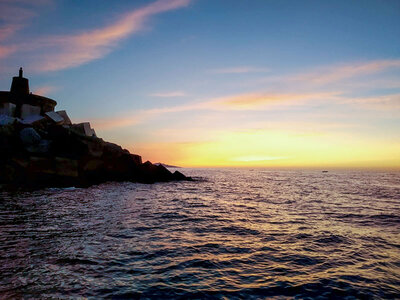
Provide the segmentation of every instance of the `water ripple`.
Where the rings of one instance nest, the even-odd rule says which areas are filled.
[[[257,299],[264,298],[373,299],[377,298],[396,299],[400,293],[400,172],[338,172],[213,169],[184,170],[189,176],[204,179],[196,182],[163,183],[151,185],[128,183],[108,183],[86,189],[49,189],[32,192],[0,192],[0,298],[80,298],[147,299],[152,298]]]

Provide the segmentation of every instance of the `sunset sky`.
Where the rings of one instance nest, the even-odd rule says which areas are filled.
[[[334,1],[204,0],[112,1],[0,0],[0,90],[8,90],[21,65],[33,92],[58,100],[57,109],[65,109],[74,122],[90,121],[100,138],[117,143],[148,160],[189,167],[197,166],[306,167],[326,168],[333,167],[400,168],[400,1]]]

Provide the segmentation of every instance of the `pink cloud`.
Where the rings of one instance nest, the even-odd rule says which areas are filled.
[[[6,46],[4,46],[0,45],[0,59],[6,58],[7,57],[13,53],[17,51],[18,47],[14,45]]]
[[[8,57],[19,50],[20,46],[15,43],[5,43],[6,40],[14,37],[18,31],[26,26],[28,21],[32,18],[37,15],[35,9],[42,5],[47,4],[51,4],[53,0],[40,0],[36,1],[22,0],[2,0],[0,3],[0,44],[0,60]]]
[[[158,14],[186,6],[190,3],[190,0],[159,0],[148,5],[130,12],[122,16],[112,24],[99,28],[69,35],[52,36],[39,39],[34,47],[47,47],[46,55],[39,56],[35,68],[41,71],[54,71],[78,66],[103,57],[109,53],[124,39],[142,29],[145,22],[151,17]]]
[[[39,87],[34,90],[33,93],[39,95],[43,95],[45,96],[55,91],[56,89],[57,91],[57,87],[51,86],[41,86],[43,87]]]

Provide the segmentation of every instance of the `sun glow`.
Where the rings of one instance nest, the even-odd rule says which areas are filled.
[[[243,166],[260,167],[343,167],[365,167],[400,168],[400,143],[394,144],[388,141],[377,141],[354,139],[343,134],[323,133],[299,133],[287,131],[263,130],[244,132],[229,132],[221,133],[212,141],[197,142],[153,144],[144,148],[135,148],[140,152],[150,154],[148,158],[154,161],[163,161],[167,159],[170,164],[186,167],[239,167]],[[165,153],[174,153],[166,158]]]

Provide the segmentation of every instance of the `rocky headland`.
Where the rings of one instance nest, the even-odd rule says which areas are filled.
[[[31,188],[54,187],[66,187],[70,186],[83,187],[108,181],[126,181],[146,183],[162,182],[177,180],[193,180],[178,171],[172,173],[162,165],[155,165],[148,161],[143,163],[140,155],[132,154],[127,150],[116,144],[104,141],[96,136],[95,132],[88,123],[73,124],[65,111],[53,111],[56,104],[54,100],[26,93],[21,93],[21,89],[13,89],[22,76],[22,70],[19,77],[14,77],[11,92],[0,92],[0,186]],[[41,101],[33,103],[37,98]]]

